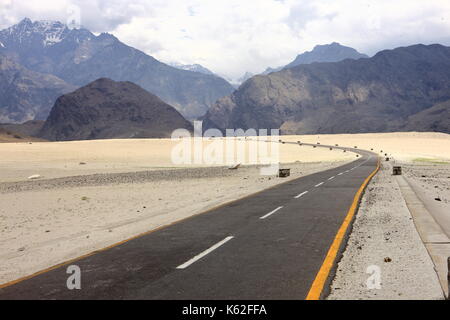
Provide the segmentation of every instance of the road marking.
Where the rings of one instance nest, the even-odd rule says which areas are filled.
[[[335,176],[331,176],[333,177],[328,178],[328,180],[331,180],[335,178]]]
[[[344,174],[345,173],[340,173],[338,174],[339,176]]]
[[[321,296],[324,286],[328,278],[335,261],[343,240],[357,210],[360,199],[364,190],[372,178],[378,171],[380,167],[380,158],[379,158],[376,169],[367,177],[358,190],[348,211],[347,215],[337,233],[333,242],[330,247],[323,263],[307,295],[306,300],[319,300]]]
[[[184,269],[188,267],[194,263],[208,254],[215,250],[229,241],[235,237],[232,236],[230,236],[228,237],[209,248],[198,255],[194,257],[185,263],[177,267],[177,269]]]
[[[302,193],[294,197],[297,199],[308,193],[308,191],[306,191]]]
[[[324,182],[322,182],[316,185],[314,186],[317,187],[318,187],[324,184]]]
[[[284,207],[282,206],[279,207],[267,214],[259,218],[262,220],[265,219],[278,211]]]

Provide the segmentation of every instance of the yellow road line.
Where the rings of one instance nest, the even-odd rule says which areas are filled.
[[[379,157],[376,169],[368,176],[360,187],[355,195],[354,199],[345,219],[340,227],[320,269],[307,295],[306,300],[319,300],[323,290],[325,284],[336,259],[338,253],[343,240],[357,210],[360,199],[365,188],[368,184],[372,178],[378,171],[380,167],[380,159]]]

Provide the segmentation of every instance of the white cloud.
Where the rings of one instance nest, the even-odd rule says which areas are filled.
[[[123,0],[38,0],[34,1],[12,0],[0,0],[0,29],[19,21],[26,16],[32,19],[57,19],[67,21],[67,7],[72,4],[81,7],[81,24],[95,32],[107,31],[114,34],[125,43],[140,49],[163,61],[176,61],[187,64],[199,63],[216,72],[235,79],[247,71],[254,73],[260,72],[268,66],[278,66],[290,62],[299,53],[312,49],[315,45],[336,41],[353,47],[364,53],[373,54],[378,50],[417,43],[430,43],[439,42],[450,46],[450,3],[446,0],[359,0],[278,0],[226,0],[136,0],[132,2]]]

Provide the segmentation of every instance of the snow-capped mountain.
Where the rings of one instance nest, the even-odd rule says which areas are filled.
[[[76,49],[78,49],[73,56],[73,60],[79,63],[83,59],[88,57],[87,50],[82,48],[82,44],[90,41],[97,37],[86,29],[69,29],[66,25],[56,21],[36,21],[34,22],[26,18],[19,23],[9,28],[0,31],[0,51],[8,56],[14,58],[17,62],[30,69],[39,72],[57,75],[57,65],[61,65],[61,53]]]
[[[0,31],[0,37],[1,47],[6,48],[28,47],[33,46],[34,49],[48,47],[60,42],[68,36],[72,31],[65,25],[59,22],[53,21],[37,21],[33,22],[29,19],[25,18],[18,24],[4,30]]]
[[[217,75],[213,73],[213,72],[199,64],[188,64],[186,65],[174,62],[172,63],[170,63],[168,64],[178,69],[189,71],[203,73],[201,74],[213,75]]]
[[[187,118],[194,119],[203,115],[216,100],[231,93],[234,89],[228,82],[221,78],[207,74],[177,69],[161,62],[143,52],[126,45],[110,34],[106,33],[95,35],[85,28],[71,29],[57,21],[33,21],[24,18],[20,23],[4,30],[0,31],[0,53],[17,63],[32,71],[56,76],[68,83],[79,87],[101,78],[109,78],[116,81],[128,81],[136,83],[146,90],[158,96],[167,103],[174,106]]]

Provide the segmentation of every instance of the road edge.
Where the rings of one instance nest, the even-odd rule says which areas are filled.
[[[378,156],[377,166],[361,185],[354,197],[352,204],[349,209],[347,214],[336,235],[318,272],[305,300],[321,300],[326,294],[326,290],[324,290],[331,281],[331,276],[345,247],[347,243],[348,236],[351,232],[352,225],[358,211],[361,200],[368,184],[380,169],[381,158]]]

